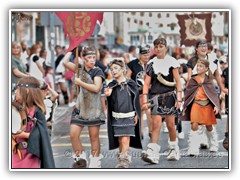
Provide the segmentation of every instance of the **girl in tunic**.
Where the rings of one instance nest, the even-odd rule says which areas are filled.
[[[213,127],[214,124],[217,124],[215,115],[217,115],[219,111],[220,106],[218,96],[214,87],[212,80],[213,80],[213,76],[209,67],[209,61],[204,59],[199,59],[197,62],[197,75],[193,76],[190,80],[188,85],[186,88],[184,102],[183,115],[186,116],[182,119],[190,119],[191,123],[191,131],[189,137],[189,144],[188,155],[198,155],[200,146],[200,135],[198,129],[198,125],[202,125],[206,126],[207,132],[206,132],[208,139],[210,147],[209,148],[210,151],[217,152],[218,150],[218,143],[216,130]],[[208,73],[208,75],[205,74]]]
[[[74,72],[79,68],[79,78],[75,77],[73,83],[81,88],[77,98],[76,106],[73,111],[72,116],[70,128],[70,136],[74,152],[73,156],[74,160],[73,168],[85,168],[88,162],[86,156],[86,154],[83,150],[81,141],[79,137],[84,127],[87,126],[88,128],[91,144],[91,154],[89,157],[90,159],[89,168],[101,168],[101,162],[102,156],[100,153],[100,144],[99,135],[100,125],[104,124],[106,118],[101,101],[101,89],[104,79],[104,75],[101,69],[95,66],[96,58],[96,53],[95,48],[91,47],[85,47],[82,51],[82,56],[83,60],[78,68],[74,63],[69,61],[72,54],[72,52],[67,52],[63,60],[63,63],[66,68]]]
[[[148,162],[158,165],[160,156],[159,155],[160,147],[158,144],[162,122],[162,118],[165,117],[167,126],[169,131],[169,146],[170,148],[167,157],[168,160],[179,160],[180,156],[178,142],[176,138],[175,120],[175,116],[178,112],[178,110],[181,106],[182,100],[182,92],[180,79],[178,69],[180,65],[176,59],[168,55],[167,54],[167,41],[163,38],[157,38],[154,42],[154,50],[156,54],[156,57],[150,60],[148,63],[145,80],[143,88],[143,103],[142,110],[147,110],[150,106],[149,102],[152,102],[152,107],[151,111],[152,119],[152,132],[151,143],[148,144],[148,149],[142,152],[142,160]],[[148,96],[150,96],[150,101],[148,101]]]
[[[109,83],[107,88],[104,89],[104,92],[107,97],[108,103],[108,127],[109,149],[111,150],[119,147],[118,159],[118,163],[116,168],[128,168],[131,161],[131,157],[129,153],[129,146],[140,149],[142,148],[141,144],[140,133],[140,120],[141,114],[138,89],[136,83],[131,79],[126,79],[125,74],[125,65],[123,61],[115,59],[110,62],[109,66],[113,77],[113,81]]]
[[[55,168],[52,150],[48,134],[46,122],[44,114],[46,110],[45,111],[45,106],[43,101],[44,97],[40,89],[40,83],[36,78],[32,77],[25,77],[18,80],[16,87],[16,101],[20,104],[23,111],[26,111],[27,115],[26,126],[26,131],[20,131],[17,135],[13,135],[13,139],[15,139],[15,150],[12,155],[12,168]],[[20,150],[20,154],[15,152]]]

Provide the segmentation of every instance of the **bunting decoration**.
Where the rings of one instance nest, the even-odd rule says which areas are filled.
[[[181,41],[181,45],[190,46],[195,45],[197,40],[202,39],[200,40],[204,40],[208,42],[211,42],[212,38],[212,31],[211,26],[212,28],[211,20],[212,14],[210,13],[205,13],[201,14],[194,14],[188,15],[190,14],[184,15],[176,15],[178,19],[178,21],[180,28]]]
[[[65,35],[69,37],[69,46],[67,52],[71,51],[85,40],[92,35],[93,32],[97,22],[98,20],[101,25],[103,18],[103,12],[55,12],[55,13],[62,22],[64,26],[64,31]]]

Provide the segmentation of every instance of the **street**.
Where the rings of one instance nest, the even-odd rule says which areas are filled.
[[[187,155],[188,139],[188,134],[190,130],[190,122],[183,122],[182,124],[185,137],[184,139],[179,139],[179,144],[181,155],[181,159],[178,161],[167,161],[166,157],[168,149],[168,133],[166,133],[161,130],[161,137],[159,143],[161,147],[160,153],[161,155],[159,164],[152,165],[141,160],[141,150],[131,148],[130,153],[132,157],[132,163],[129,168],[139,168],[172,169],[202,169],[220,169],[229,168],[228,152],[223,148],[222,143],[224,136],[227,115],[223,115],[221,120],[217,120],[218,123],[216,127],[218,134],[219,145],[219,149],[218,153],[211,153],[207,150],[200,150],[200,155],[196,157],[190,157]],[[72,148],[69,133],[71,110],[68,106],[61,105],[56,108],[55,118],[51,140],[54,156],[56,168],[71,168],[73,163],[72,154]],[[117,149],[109,152],[108,147],[107,126],[106,124],[101,127],[100,132],[100,136],[101,150],[104,158],[102,160],[102,168],[114,168],[117,163]],[[80,137],[82,141],[84,150],[87,154],[87,158],[90,153],[90,144],[87,127],[85,127]],[[146,149],[147,145],[150,141],[147,128],[144,128],[144,138],[142,141],[143,148]],[[145,126],[146,125],[147,121],[144,121]]]

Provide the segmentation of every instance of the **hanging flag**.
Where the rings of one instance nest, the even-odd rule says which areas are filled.
[[[200,40],[204,40],[208,42],[211,42],[212,38],[212,28],[211,20],[212,14],[210,13],[205,13],[201,14],[194,14],[180,15],[176,15],[178,19],[178,21],[180,28],[181,41],[181,45],[190,46],[195,45],[196,41],[202,39]]]
[[[103,17],[103,12],[55,12],[55,13],[62,22],[64,26],[64,31],[65,35],[69,37],[69,47],[67,51],[68,52],[72,50],[85,40],[92,35],[93,32],[97,22],[97,20],[101,23],[102,23]]]

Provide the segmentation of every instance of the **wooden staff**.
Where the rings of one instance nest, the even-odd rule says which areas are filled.
[[[75,77],[78,78],[79,78],[79,68],[78,55],[78,46],[76,49],[75,62],[75,64],[77,68],[75,72]],[[77,84],[76,88],[76,92],[78,97],[79,91],[79,87]]]

